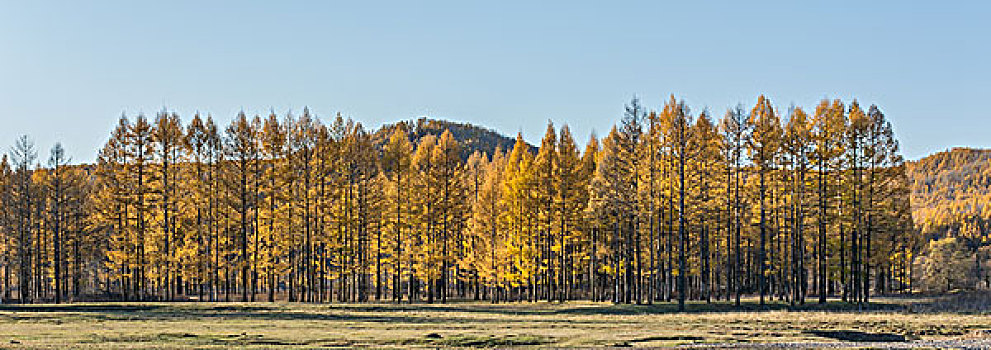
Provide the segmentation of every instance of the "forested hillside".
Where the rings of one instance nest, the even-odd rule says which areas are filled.
[[[372,136],[375,145],[382,147],[388,142],[389,138],[397,129],[402,130],[408,134],[413,144],[418,144],[420,139],[428,135],[440,136],[446,131],[450,131],[455,140],[461,145],[462,154],[465,159],[473,153],[480,152],[491,155],[498,150],[506,151],[511,149],[515,143],[514,139],[486,128],[466,123],[460,123],[442,120],[430,119],[421,117],[415,120],[398,122],[384,125],[375,132]]]
[[[911,285],[911,259],[919,245],[911,223],[909,182],[892,127],[878,106],[863,107],[856,101],[824,100],[809,112],[797,107],[782,112],[762,95],[751,109],[731,108],[720,118],[693,110],[673,96],[651,109],[634,98],[606,137],[590,137],[582,149],[567,125],[549,124],[539,146],[531,148],[519,134],[511,147],[499,134],[472,126],[423,119],[373,132],[341,114],[324,120],[306,110],[300,115],[236,116],[229,125],[217,125],[210,116],[192,115],[186,121],[166,110],[154,116],[122,116],[92,166],[71,166],[58,145],[43,162],[29,137],[19,138],[0,166],[0,225],[3,301],[28,302],[103,298],[119,300],[236,300],[444,302],[452,299],[523,300],[590,300],[629,303],[677,302],[683,310],[686,300],[736,300],[749,295],[801,304],[811,297],[823,304],[830,295],[861,304],[873,294],[907,291]]]
[[[979,237],[991,231],[991,154],[991,150],[983,150],[958,148],[928,156],[920,160],[908,163],[908,172],[913,185],[913,208],[915,219],[923,234],[938,238],[944,235],[955,236],[959,235]]]
[[[990,266],[988,260],[991,256],[991,186],[991,150],[957,148],[928,156],[920,160],[908,163],[908,171],[913,190],[913,215],[917,227],[927,240],[940,240],[947,244],[933,245],[930,249],[956,250],[944,254],[952,254],[947,258],[932,265],[943,265],[941,274],[951,276],[954,280],[946,282],[961,287],[971,286],[976,283],[985,287],[991,286]],[[959,260],[974,261],[954,267]],[[946,265],[954,266],[953,271],[945,269]]]

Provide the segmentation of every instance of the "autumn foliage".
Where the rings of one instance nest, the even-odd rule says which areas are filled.
[[[494,301],[583,299],[627,303],[727,299],[748,295],[804,303],[809,296],[838,296],[853,302],[866,302],[871,294],[909,290],[913,255],[920,247],[911,216],[909,179],[889,122],[877,107],[825,100],[811,112],[796,107],[783,112],[762,95],[752,108],[732,107],[720,119],[707,110],[695,111],[672,95],[656,110],[631,100],[618,124],[605,135],[579,144],[568,127],[549,124],[539,146],[533,148],[518,135],[512,147],[472,139],[472,129],[462,124],[458,136],[448,130],[396,124],[377,134],[340,115],[324,120],[309,113],[249,117],[241,112],[226,127],[198,114],[185,123],[174,113],[163,111],[153,118],[122,116],[93,165],[71,165],[54,150],[47,166],[36,165],[37,152],[27,138],[19,140],[0,168],[3,299],[23,302],[91,299],[136,300],[278,300],[320,302],[489,300]]]

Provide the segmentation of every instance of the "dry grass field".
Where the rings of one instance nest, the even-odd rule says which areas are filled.
[[[372,303],[368,304],[213,303],[83,303],[64,305],[0,305],[0,348],[294,348],[367,347],[371,348],[532,347],[737,347],[780,346],[823,347],[827,346],[888,347],[901,345],[941,347],[984,337],[991,328],[991,317],[987,317],[987,297],[969,297],[956,300],[881,298],[864,313],[840,302],[789,310],[785,304],[773,304],[761,310],[749,299],[741,312],[722,302],[709,305],[692,303],[688,313],[676,313],[672,304],[645,306],[593,303],[522,303],[496,304],[468,302],[441,305]],[[845,343],[853,341],[873,343]]]

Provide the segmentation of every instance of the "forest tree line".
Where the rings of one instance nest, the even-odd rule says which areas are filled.
[[[862,108],[857,101],[822,100],[811,113],[797,107],[781,111],[762,95],[751,109],[736,106],[717,119],[706,110],[696,113],[672,95],[659,109],[646,108],[634,97],[619,122],[602,139],[592,134],[582,149],[567,126],[549,125],[538,147],[529,146],[519,134],[512,149],[468,152],[450,132],[417,136],[401,123],[379,144],[361,124],[339,115],[325,122],[309,113],[249,117],[241,112],[225,127],[197,114],[184,124],[176,113],[163,111],[152,118],[122,116],[92,165],[72,165],[58,144],[43,163],[29,137],[20,137],[0,165],[0,228],[3,301],[152,300],[355,302],[371,301],[422,302],[474,299],[497,301],[586,300],[638,303],[732,300],[750,296],[799,304],[834,297],[861,304],[871,296],[912,290],[912,260],[920,245],[912,224],[909,181],[891,125],[877,106]]]

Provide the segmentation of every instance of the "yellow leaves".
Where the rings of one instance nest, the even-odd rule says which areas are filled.
[[[780,121],[773,107],[768,99],[761,95],[758,99],[757,105],[751,111],[749,122],[753,127],[748,145],[748,153],[751,157],[753,162],[760,167],[765,168],[770,166],[774,156],[778,153],[782,131]]]
[[[104,235],[114,279],[120,267],[150,269],[143,277],[161,275],[170,264],[179,264],[185,280],[200,278],[209,271],[250,265],[261,273],[272,272],[280,282],[350,277],[368,273],[415,275],[421,288],[442,276],[468,281],[477,276],[488,285],[526,286],[547,280],[596,278],[588,269],[616,277],[634,263],[641,277],[676,268],[667,263],[680,249],[664,246],[678,229],[677,215],[684,214],[688,274],[694,277],[704,273],[702,263],[724,269],[732,250],[729,237],[738,212],[745,249],[756,250],[760,210],[769,208],[770,236],[777,249],[767,273],[784,273],[788,249],[776,247],[788,243],[794,204],[805,209],[802,225],[811,226],[819,219],[814,212],[817,180],[825,180],[826,243],[830,252],[839,248],[839,230],[852,228],[849,212],[853,197],[846,144],[850,129],[871,121],[877,114],[866,116],[855,101],[850,107],[849,120],[842,102],[824,100],[811,118],[800,109],[793,109],[783,129],[778,112],[764,95],[748,113],[741,107],[730,111],[717,128],[705,109],[695,119],[686,103],[670,97],[660,112],[647,112],[635,101],[620,124],[601,141],[593,136],[581,153],[566,124],[557,133],[551,123],[535,153],[519,134],[509,154],[472,154],[466,164],[464,157],[477,143],[457,141],[465,132],[401,126],[371,138],[360,124],[339,115],[326,126],[306,110],[301,117],[280,120],[272,113],[264,120],[240,114],[221,136],[211,121],[194,117],[179,154],[166,172],[162,161],[169,156],[161,142],[182,131],[173,115],[162,115],[153,126],[141,117],[132,125],[125,118],[101,152],[90,198],[87,227]],[[983,197],[969,197],[956,204],[918,212],[927,229],[950,227],[962,236],[988,242],[975,218],[991,210]],[[896,227],[904,203],[887,187],[871,209],[885,230],[876,237],[872,261],[887,261],[880,251],[899,251],[890,260],[912,255],[901,242],[890,242],[908,230]],[[823,171],[799,180],[792,171],[797,164]],[[50,181],[50,171],[35,171],[34,181]],[[813,230],[806,230],[808,248],[819,241]],[[896,174],[878,171],[885,181],[900,182]],[[959,187],[943,186],[946,193],[957,194]],[[745,272],[754,276],[752,255]],[[219,279],[244,279],[231,272]],[[302,276],[316,271],[331,277]],[[651,122],[645,134],[640,118]],[[712,248],[710,262],[701,247]],[[684,198],[684,210],[674,203]],[[727,200],[738,194],[742,202]]]

